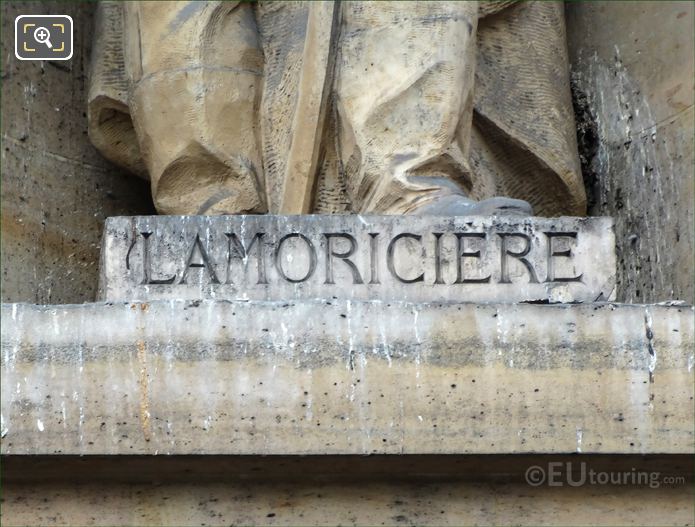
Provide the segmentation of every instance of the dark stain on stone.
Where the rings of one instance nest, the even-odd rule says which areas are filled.
[[[592,167],[592,162],[599,150],[599,135],[595,116],[591,109],[587,94],[579,88],[578,80],[573,73],[571,80],[571,92],[577,130],[577,141],[582,175],[587,197],[587,210],[592,211],[596,206],[600,191],[599,187],[600,183],[599,176]]]

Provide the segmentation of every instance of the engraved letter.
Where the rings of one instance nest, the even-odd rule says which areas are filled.
[[[486,233],[478,233],[472,232],[470,233],[455,233],[457,240],[457,250],[458,254],[457,263],[457,277],[454,283],[458,284],[465,283],[490,283],[490,276],[479,278],[463,278],[463,258],[467,257],[480,259],[481,254],[480,250],[470,252],[465,251],[463,242],[464,238],[475,238],[484,239],[487,237]]]
[[[324,233],[326,240],[326,279],[325,284],[334,284],[333,268],[332,263],[332,258],[335,257],[342,259],[348,266],[353,276],[353,283],[362,285],[363,281],[356,265],[348,258],[354,254],[357,248],[357,243],[354,237],[347,233]],[[331,241],[335,238],[343,238],[349,241],[350,245],[349,249],[344,252],[334,252]]]
[[[176,274],[175,274],[168,278],[160,279],[155,279],[151,278],[152,274],[150,259],[149,243],[148,242],[152,232],[143,232],[139,233],[143,236],[143,279],[140,285],[161,284],[172,284],[176,278]],[[127,268],[129,264],[127,260]]]
[[[257,284],[267,284],[266,269],[263,247],[263,238],[265,233],[259,232],[254,237],[246,248],[241,240],[240,241],[235,233],[224,233],[228,238],[228,272],[226,284],[233,284],[231,269],[231,262],[233,258],[242,260],[245,264],[248,256],[254,245],[258,240],[257,265],[258,279]]]
[[[395,243],[402,238],[409,238],[421,241],[422,236],[409,233],[401,233],[392,239],[387,249],[387,266],[391,274],[398,280],[403,283],[412,283],[424,281],[424,272],[415,278],[411,279],[407,279],[400,277],[395,269],[394,260],[394,253]]]
[[[369,284],[380,284],[379,278],[378,253],[378,239],[379,233],[369,233],[370,239],[370,272],[371,276]]]
[[[511,283],[509,275],[508,264],[507,257],[511,256],[518,259],[526,268],[530,274],[529,283],[539,283],[534,269],[530,262],[524,257],[530,252],[531,246],[531,242],[530,237],[522,233],[497,233],[501,238],[501,278],[499,283],[503,283],[507,284]],[[526,247],[521,252],[512,252],[507,247],[507,239],[510,237],[518,237],[524,239],[526,243]]]
[[[435,279],[434,284],[445,284],[442,278],[441,261],[441,238],[444,233],[436,233],[436,232],[432,234],[435,236],[435,250],[434,248],[435,256]]]
[[[189,252],[189,253],[181,279],[179,283],[182,284],[186,283],[186,279],[188,271],[192,266],[197,268],[204,267],[208,272],[211,284],[218,284],[220,283],[216,275],[207,253],[200,239],[199,234],[197,234]],[[193,262],[193,259],[197,248],[200,255],[201,262]]]
[[[577,232],[544,232],[548,238],[547,265],[547,277],[546,282],[551,282],[555,281],[560,282],[580,282],[583,275],[583,273],[571,278],[569,277],[555,277],[555,272],[553,258],[556,257],[563,257],[572,258],[571,247],[563,251],[556,251],[553,247],[553,238],[573,238],[576,243]]]
[[[307,237],[300,233],[292,233],[286,235],[279,241],[274,254],[274,262],[279,274],[287,281],[293,283],[298,283],[306,281],[311,277],[315,270],[317,262],[317,258],[314,246],[312,242]],[[309,251],[310,263],[309,268],[305,276],[299,279],[293,279],[287,276],[280,261],[280,256],[283,244],[290,238],[301,238],[306,244]]]

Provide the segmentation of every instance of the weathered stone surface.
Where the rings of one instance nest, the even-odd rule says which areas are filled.
[[[504,305],[428,304],[339,301],[268,302],[161,301],[149,303],[94,304],[44,307],[12,304],[2,306],[2,454],[332,454],[571,453],[691,453],[693,449],[693,308],[684,306],[594,305]]]
[[[67,303],[93,302],[97,291],[100,237],[105,217],[127,214],[149,214],[154,212],[147,184],[130,177],[104,160],[88,140],[84,104],[87,97],[85,86],[91,46],[93,3],[57,2],[0,2],[0,14],[3,55],[0,133],[2,137],[0,200],[1,222],[0,270],[2,278],[2,298],[4,302]],[[71,16],[75,25],[74,54],[70,62],[20,61],[13,55],[15,16],[50,14]]]
[[[533,301],[582,302],[610,299],[614,288],[615,258],[611,218],[550,218],[315,215],[311,216],[252,216],[126,217],[110,218],[106,224],[102,247],[100,298],[104,300],[145,301],[159,299],[285,300],[315,298],[372,299],[414,301],[495,302]]]
[[[695,180],[692,167],[695,162],[694,120],[695,38],[695,5],[691,2],[668,1],[662,2],[567,2],[568,44],[573,73],[573,82],[580,112],[579,133],[585,180],[590,184],[588,214],[615,217],[618,264],[617,275],[617,299],[622,302],[649,303],[677,299],[691,303],[695,302],[694,275],[695,210]]]
[[[115,525],[152,526],[208,526],[253,525],[259,526],[406,525],[432,526],[497,525],[566,527],[589,526],[689,526],[694,524],[692,483],[687,483],[654,489],[647,486],[594,485],[553,487],[532,487],[524,483],[508,483],[498,478],[495,482],[465,482],[448,479],[435,482],[412,480],[399,481],[365,480],[349,483],[295,481],[287,483],[270,483],[263,481],[199,481],[198,473],[187,472],[188,481],[147,483],[91,481],[87,484],[74,483],[71,477],[59,483],[4,484],[3,525],[24,527],[28,525],[54,526],[97,525],[108,527]],[[137,469],[131,458],[119,462]],[[199,456],[191,466],[199,466],[203,461]],[[663,472],[662,466],[655,466],[654,473]],[[336,473],[335,468],[327,468],[327,475]],[[157,458],[157,467],[168,460]],[[305,465],[310,466],[314,458],[308,458]],[[627,473],[635,468],[628,466],[624,469]],[[360,459],[374,462],[371,456]],[[411,456],[399,456],[400,461]],[[547,468],[547,460],[540,464]]]

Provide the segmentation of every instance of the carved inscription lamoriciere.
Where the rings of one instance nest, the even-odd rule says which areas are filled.
[[[531,236],[522,232],[496,232],[500,242],[490,241],[486,232],[450,232],[457,242],[454,261],[442,258],[443,233],[418,234],[409,232],[400,233],[385,241],[386,251],[380,248],[381,233],[368,233],[371,241],[364,249],[352,234],[345,232],[321,233],[315,241],[301,233],[294,232],[283,235],[269,250],[264,241],[266,233],[257,231],[243,241],[236,232],[224,232],[224,239],[210,239],[207,244],[226,243],[226,256],[223,262],[214,262],[209,255],[210,251],[197,232],[188,244],[181,245],[182,251],[174,261],[181,264],[178,271],[168,276],[157,271],[157,263],[152,261],[153,243],[151,231],[140,232],[132,243],[132,247],[141,242],[140,260],[136,265],[127,254],[124,264],[129,269],[134,265],[142,270],[141,285],[157,285],[186,284],[192,269],[201,269],[200,274],[212,284],[232,284],[248,275],[247,265],[254,265],[256,269],[256,285],[269,284],[267,266],[273,265],[280,279],[292,283],[300,283],[317,278],[325,284],[335,284],[334,265],[344,265],[349,272],[348,280],[353,284],[379,285],[379,261],[384,259],[386,268],[393,279],[404,284],[427,282],[440,286],[451,285],[443,280],[444,268],[452,265],[456,267],[456,277],[452,284],[478,284],[492,282],[492,268],[497,268],[495,283],[513,285],[510,272],[512,258],[528,271],[516,280],[539,283],[539,272],[528,256],[532,250],[544,253],[546,276],[543,282],[582,282],[583,272],[573,276],[558,276],[554,270],[558,258],[573,259],[572,247],[576,245],[577,232],[544,232],[535,245]],[[414,270],[397,255],[398,249],[408,252],[421,251],[425,258],[426,266]],[[369,250],[369,267],[361,270],[357,264],[357,254],[362,250]],[[464,262],[469,258],[477,272],[468,277],[464,271]],[[306,261],[300,270],[291,264],[296,261]],[[323,262],[325,271],[317,270],[319,261]],[[511,245],[517,245],[521,249],[511,250]],[[563,250],[557,248],[564,244]]]
[[[353,298],[363,300],[461,301],[584,301],[609,298],[612,289],[615,258],[611,220],[603,218],[536,218],[347,216],[247,216],[110,218],[105,232],[101,290],[103,299],[203,298],[280,300],[306,298]]]

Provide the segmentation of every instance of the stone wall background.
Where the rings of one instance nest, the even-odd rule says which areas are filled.
[[[693,302],[693,204],[695,197],[693,186],[693,47],[694,5],[688,2],[589,2],[567,4],[568,40],[579,121],[585,176],[591,192],[590,215],[610,215],[616,219],[618,262],[618,301],[654,302],[677,299]],[[2,221],[2,300],[41,303],[75,303],[93,301],[97,287],[99,244],[104,218],[114,215],[147,214],[154,213],[147,183],[127,175],[104,160],[89,143],[86,132],[85,87],[92,33],[93,4],[20,2],[2,2],[2,172],[1,199]],[[14,16],[40,13],[70,14],[75,22],[75,54],[69,62],[19,62],[14,56]]]
[[[694,225],[693,147],[694,113],[693,106],[695,5],[690,2],[571,2],[566,4],[568,39],[584,175],[589,188],[590,202],[589,215],[611,215],[616,221],[618,301],[649,303],[675,299],[693,303],[694,260],[693,255]]]
[[[149,214],[154,212],[147,183],[125,174],[102,158],[88,141],[86,118],[86,79],[92,35],[92,22],[95,5],[91,3],[2,2],[2,84],[1,119],[2,146],[1,169],[2,173],[1,196],[2,226],[1,241],[2,301],[53,304],[91,302],[96,296],[100,240],[104,218],[115,215]],[[73,59],[63,62],[19,61],[14,55],[14,18],[20,14],[67,14],[73,18],[75,29]]]

